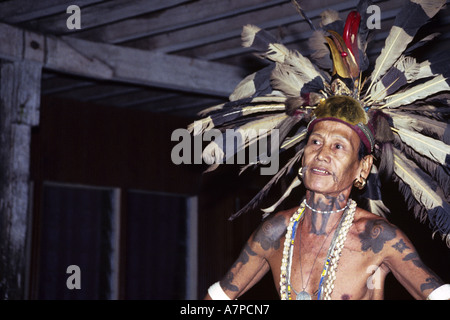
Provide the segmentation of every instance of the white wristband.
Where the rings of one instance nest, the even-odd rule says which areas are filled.
[[[445,284],[435,289],[427,298],[427,300],[449,300],[450,298],[450,284]]]
[[[212,300],[231,300],[226,294],[221,287],[219,282],[217,282],[215,283],[209,287],[208,292]]]

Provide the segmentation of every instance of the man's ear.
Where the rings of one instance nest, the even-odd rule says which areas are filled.
[[[361,167],[362,165],[360,176],[366,179],[368,179],[367,178],[371,171],[371,169],[373,162],[373,156],[371,155],[366,155],[361,161]]]

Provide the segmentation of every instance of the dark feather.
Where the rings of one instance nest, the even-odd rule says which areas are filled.
[[[258,97],[251,99],[243,99],[223,104],[218,108],[211,111],[208,116],[198,120],[188,126],[188,130],[195,132],[198,134],[202,133],[213,128],[217,128],[231,123],[234,121],[239,121],[246,117],[266,113],[266,114],[281,113],[285,113],[285,102],[286,98],[282,97],[273,97],[270,96],[266,97]],[[250,117],[249,121],[255,120]]]
[[[366,9],[371,5],[372,5],[372,1],[368,0],[360,0],[357,6],[357,10],[361,16],[361,22],[359,28],[358,38],[359,56],[360,57],[359,62],[360,71],[362,72],[366,70],[369,65],[369,61],[366,52],[368,42],[369,38],[370,29],[368,27],[366,22],[369,18],[369,14]]]
[[[387,97],[386,102],[383,106],[383,108],[394,108],[413,103],[424,99],[435,94],[446,92],[450,91],[450,79],[445,77],[441,74],[439,74],[434,77],[424,82],[417,83],[418,81],[411,87],[403,90],[391,96]]]
[[[386,218],[390,211],[384,204],[382,199],[381,188],[381,182],[379,178],[377,168],[373,166],[370,174],[367,180],[367,183],[361,194],[354,190],[353,191],[353,195],[351,196],[358,200],[357,201],[358,205],[364,208],[368,211],[375,214]]]
[[[405,50],[405,55],[409,55],[413,53],[413,51],[419,48],[433,40],[441,34],[438,33],[433,33],[416,42]]]
[[[331,71],[333,67],[333,63],[330,56],[330,52],[324,32],[325,31],[319,30],[313,32],[311,36],[308,40],[308,45],[312,53],[311,53],[310,57],[312,61],[313,61],[321,68],[328,71]]]
[[[419,154],[413,149],[403,142],[399,137],[395,137],[395,146],[403,153],[416,163],[420,168],[431,176],[433,180],[435,180],[442,190],[445,198],[448,202],[450,199],[450,169],[444,166],[442,166],[431,160]]]
[[[248,47],[253,49],[259,52],[264,52],[268,50],[271,44],[278,43],[278,40],[271,34],[267,31],[260,28],[256,26],[248,24],[244,26],[241,36],[242,40],[242,44],[244,47]]]
[[[413,211],[416,218],[423,223],[426,223],[427,217],[430,222],[431,228],[434,233],[437,231],[450,249],[450,208],[449,204],[445,202],[440,206],[427,210],[416,200],[412,194],[411,188],[398,177],[395,180],[398,184],[399,191],[401,192],[404,198],[407,205],[408,209]]]
[[[371,86],[377,82],[394,64],[397,60],[404,52],[408,45],[413,39],[419,28],[429,21],[445,4],[446,0],[428,1],[430,0],[412,1],[410,0],[405,2],[404,6],[400,10],[394,22],[394,25],[391,29],[380,55],[376,60],[374,70],[371,76],[371,84],[369,87],[368,91],[370,91]]]
[[[280,148],[281,151],[284,151],[296,146],[306,138],[307,134],[307,129],[305,126],[301,126],[293,136],[289,137],[286,138],[281,145]]]
[[[304,11],[298,2],[299,1],[293,0],[292,1],[296,9],[299,13],[307,22],[311,28],[312,30],[316,30],[315,26],[314,25],[311,20],[312,19],[309,19]]]
[[[440,140],[449,145],[450,145],[450,124],[445,121],[440,121],[415,114],[407,114],[396,112],[391,112],[388,110],[384,111],[392,117],[392,123],[395,128],[404,128],[410,130],[415,131],[433,138]]]
[[[332,30],[338,33],[338,34],[342,34],[344,29],[345,22],[339,17],[339,12],[335,11],[336,10],[327,9],[321,13],[321,26],[324,31]]]
[[[420,70],[418,76],[418,80],[426,77],[433,77],[439,74],[443,74],[446,78],[450,76],[450,58],[447,52],[439,52],[437,53],[433,53],[428,55],[426,60],[420,63]]]
[[[418,104],[414,104],[402,106],[396,109],[401,112],[406,112],[412,114],[416,114],[424,116],[437,121],[441,121],[448,122],[450,115],[450,107],[439,107],[427,104]]]
[[[393,131],[399,136],[402,141],[424,157],[428,157],[430,160],[434,161],[439,164],[445,166],[450,167],[450,146],[439,140],[431,138],[416,132],[401,128],[402,129],[398,129],[392,128]]]
[[[374,155],[378,160],[378,176],[382,182],[387,182],[391,179],[393,171],[393,155],[392,144],[394,140],[394,135],[388,121],[390,117],[380,110],[370,111],[370,119],[372,126],[374,129],[374,135],[376,143],[376,147],[374,151]]]
[[[397,151],[395,155],[395,173],[399,180],[400,190],[404,196],[411,208],[414,208],[416,216],[420,217],[422,223],[428,217],[433,229],[443,235],[449,234],[450,230],[450,206],[440,195],[442,192],[435,182],[422,170],[412,161],[403,156],[402,153]]]
[[[270,83],[270,74],[274,71],[275,64],[271,63],[271,64],[264,68],[246,77],[238,84],[233,92],[229,97],[229,100],[232,101],[240,100],[246,98],[252,98],[256,96],[261,96],[265,95],[270,94],[273,90]]]

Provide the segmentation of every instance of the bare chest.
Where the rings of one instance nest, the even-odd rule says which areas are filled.
[[[384,280],[386,273],[380,269],[381,260],[374,255],[363,251],[358,236],[350,231],[338,260],[334,260],[334,276],[333,287],[330,295],[332,299],[373,299],[382,298]],[[313,299],[318,299],[319,295],[323,295],[325,276],[330,269],[330,249],[334,243],[332,237],[298,234],[294,239],[293,251],[287,264],[289,276],[289,287],[293,299],[302,292],[306,292]],[[280,289],[281,269],[283,257],[283,246],[281,246],[268,260],[271,267],[275,284],[278,290]],[[283,238],[281,242],[285,243]]]

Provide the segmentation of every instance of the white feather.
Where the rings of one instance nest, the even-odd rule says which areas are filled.
[[[420,154],[442,165],[446,166],[446,160],[450,155],[450,146],[439,140],[434,139],[413,131],[405,129],[398,129],[392,128],[393,132],[397,133],[402,141],[408,145]]]
[[[300,76],[305,83],[312,80],[317,77],[323,78],[322,74],[318,70],[316,66],[307,58],[297,51],[290,51],[289,55],[286,57],[285,62],[288,65]]]
[[[256,33],[260,31],[262,29],[254,25],[248,24],[244,26],[241,34],[242,46],[245,47],[250,47],[252,46],[255,39]]]
[[[440,206],[448,206],[435,191],[436,187],[434,183],[424,175],[416,174],[421,170],[410,160],[402,157],[397,150],[395,150],[394,159],[394,170],[397,176],[405,182],[410,188],[414,198],[428,210],[430,210]]]
[[[397,60],[406,48],[408,44],[412,41],[413,37],[407,34],[402,28],[397,26],[393,26],[386,40],[385,45],[375,62],[375,67],[373,72],[371,76],[371,83],[368,90],[370,92],[372,85],[376,83],[391,67]]]
[[[330,50],[327,43],[325,36],[324,31],[320,30],[315,30],[312,34],[308,41],[308,45],[312,52],[311,55],[311,59],[315,61],[319,66],[325,69],[332,69],[332,60],[330,56]]]
[[[320,26],[322,27],[339,20],[341,20],[341,18],[339,16],[339,12],[335,10],[329,9],[327,9],[319,15],[321,15],[321,21]]]
[[[420,64],[416,62],[416,58],[401,56],[398,61],[394,64],[394,68],[400,71],[406,79],[407,83],[410,83],[417,80],[420,70]],[[373,100],[380,100],[384,99],[387,94],[386,91],[387,88],[383,81],[379,81],[373,87],[370,94]],[[392,79],[393,84],[395,85],[396,79]],[[383,78],[389,75],[389,72],[384,75]],[[386,85],[388,86],[392,84],[391,83]]]
[[[434,78],[422,84],[415,86],[400,93],[393,95],[389,96],[386,103],[382,108],[394,108],[403,105],[411,104],[411,103],[420,99],[423,99],[431,95],[439,92],[446,91],[450,90],[450,86],[447,82],[448,79],[441,75],[439,75]]]
[[[385,43],[384,47],[375,62],[374,70],[371,76],[371,83],[368,90],[370,92],[371,87],[382,77],[397,60],[414,38],[416,30],[422,25],[427,22],[428,19],[433,17],[445,4],[446,0],[410,0],[410,1],[420,5],[421,9],[426,13],[425,19],[422,14],[415,7],[408,3],[406,3],[399,15],[390,31]],[[411,35],[406,32],[404,28],[415,33]],[[403,24],[400,26],[394,24],[398,21]],[[409,15],[406,19],[402,15]]]
[[[254,79],[256,75],[256,71],[255,73],[249,75],[239,82],[232,94],[230,94],[229,99],[231,101],[235,101],[241,99],[250,97],[256,93],[255,82],[254,84]]]
[[[302,88],[304,85],[304,83],[299,75],[293,70],[278,63],[277,63],[275,68],[271,76],[271,84],[273,88],[282,92],[287,96],[294,97],[298,97]]]
[[[272,130],[281,122],[288,117],[285,113],[269,116],[245,124],[235,129],[228,129],[214,140],[207,145],[202,154],[204,161],[209,164],[221,164],[226,160],[227,164],[233,156],[243,150],[251,144],[270,135]]]

